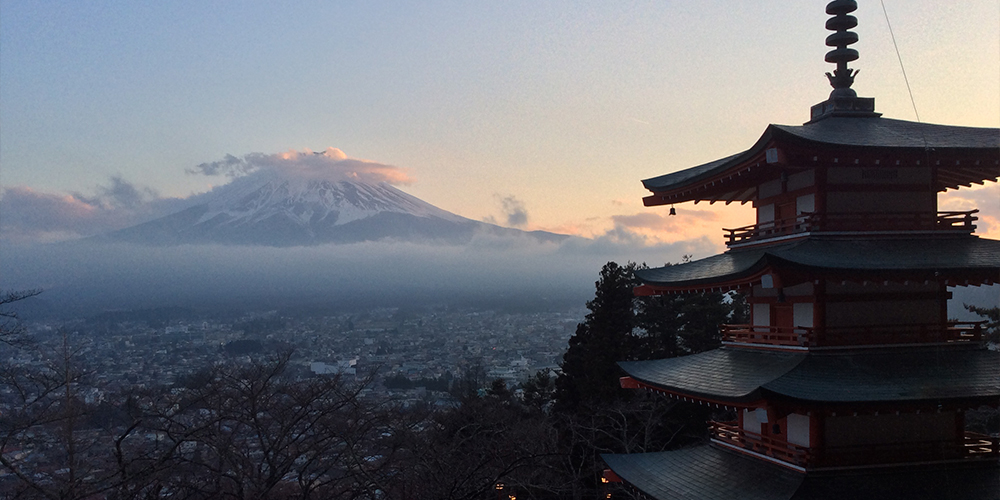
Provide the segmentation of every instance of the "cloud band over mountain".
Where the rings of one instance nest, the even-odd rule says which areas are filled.
[[[413,180],[405,169],[372,161],[350,158],[340,149],[330,147],[323,151],[315,152],[307,149],[302,151],[291,150],[283,153],[274,154],[252,153],[239,157],[228,155],[222,160],[200,164],[185,171],[190,174],[237,177],[264,172],[274,173],[286,178],[293,178],[305,180],[350,181],[370,183],[375,184],[383,182],[396,186],[412,184]]]

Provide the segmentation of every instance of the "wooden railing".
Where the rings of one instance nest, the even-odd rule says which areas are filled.
[[[814,231],[818,228],[812,223],[813,214],[803,214],[793,218],[782,219],[731,229],[723,228],[723,231],[727,231],[727,245],[731,245],[791,234]]]
[[[1000,456],[1000,437],[995,437],[976,433],[966,432],[964,436],[964,448],[966,456],[973,457],[986,457],[991,456],[995,457]]]
[[[739,324],[725,324],[721,326],[722,341],[727,342],[737,342],[753,344],[763,344],[785,346],[809,347],[815,344],[815,328],[789,328],[769,326],[758,326]]]
[[[720,422],[710,421],[709,426],[712,437],[721,442],[742,448],[800,466],[807,466],[810,461],[810,449],[802,446],[741,429],[736,422]]]
[[[970,459],[995,457],[1000,456],[1000,438],[965,431],[961,438],[961,444],[953,440],[917,442],[873,444],[813,449],[741,429],[736,421],[726,422],[709,421],[711,437],[719,442],[781,460],[799,466],[831,466],[880,464],[929,460]]]
[[[932,213],[924,212],[898,213],[804,213],[795,217],[782,219],[731,229],[725,229],[728,246],[780,236],[806,232],[837,231],[894,231],[945,230],[972,233],[976,228],[975,224],[977,210],[967,211],[952,211]]]
[[[780,346],[809,347],[832,346],[836,347],[923,343],[979,342],[983,340],[983,328],[985,321],[977,322],[950,322],[942,324],[894,325],[873,325],[842,327],[791,327],[759,326],[740,324],[725,324],[720,326],[723,341],[739,343]]]
[[[865,465],[944,460],[958,460],[991,458],[1000,456],[1000,438],[993,437],[969,432],[965,432],[960,436],[960,440],[919,441],[903,443],[893,443],[871,444],[825,448],[815,453],[815,464],[823,466]]]

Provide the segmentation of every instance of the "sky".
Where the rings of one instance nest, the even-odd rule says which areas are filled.
[[[697,249],[706,255],[723,249],[722,229],[751,223],[750,207],[684,204],[671,219],[664,208],[643,208],[641,180],[710,161],[750,148],[769,123],[802,124],[812,106],[828,97],[824,0],[706,1],[393,2],[357,1],[226,2],[173,0],[169,2],[94,1],[68,2],[0,0],[0,181],[7,203],[33,199],[47,230],[24,237],[54,242],[118,228],[156,215],[233,177],[200,166],[249,157],[336,150],[345,158],[384,168],[401,189],[441,208],[472,219],[596,238],[625,233],[654,245],[708,240]],[[884,0],[920,121],[969,126],[1000,127],[1000,3],[990,0],[954,2]],[[861,59],[851,66],[861,70],[854,88],[888,118],[917,119],[880,2],[862,0],[858,11]],[[941,196],[941,209],[981,208],[980,233],[1000,238],[1000,188],[994,184]]]

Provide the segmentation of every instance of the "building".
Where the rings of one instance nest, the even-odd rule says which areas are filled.
[[[947,320],[948,287],[989,285],[1000,282],[1000,242],[975,236],[976,212],[937,212],[937,193],[1000,178],[1000,130],[925,124],[884,118],[875,112],[874,98],[859,98],[851,88],[855,73],[847,64],[857,59],[853,0],[835,0],[827,6],[830,51],[825,59],[838,67],[828,78],[834,89],[827,101],[812,107],[810,121],[800,126],[769,125],[751,149],[717,161],[643,181],[651,194],[643,202],[651,207],[693,201],[753,203],[756,223],[728,231],[726,253],[684,264],[636,272],[644,284],[635,290],[642,295],[738,290],[747,295],[752,317],[750,325],[722,325],[722,348],[681,358],[619,363],[626,373],[621,386],[652,391],[684,401],[732,411],[735,421],[711,423],[710,444],[670,452],[605,456],[608,481],[619,481],[653,499],[1000,499],[1000,428],[977,434],[968,429],[965,413],[984,406],[1000,409],[1000,353],[985,348],[981,323],[954,323]]]

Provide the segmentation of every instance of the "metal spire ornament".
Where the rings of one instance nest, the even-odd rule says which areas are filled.
[[[826,28],[835,32],[826,37],[826,45],[832,48],[825,56],[826,61],[837,65],[833,73],[826,73],[833,90],[827,100],[813,106],[810,111],[810,123],[830,117],[877,117],[881,115],[875,112],[875,98],[860,98],[852,88],[857,71],[848,67],[848,63],[859,60],[859,52],[849,47],[859,41],[858,34],[849,30],[858,26],[858,19],[850,14],[858,9],[856,0],[834,0],[827,5],[826,12],[832,16],[826,23]]]
[[[837,69],[832,73],[825,73],[834,89],[830,98],[841,97],[857,97],[856,92],[851,88],[857,71],[847,67],[848,63],[859,59],[859,52],[848,47],[858,42],[859,38],[856,33],[849,30],[858,26],[857,18],[849,14],[857,10],[858,6],[855,0],[835,0],[827,5],[826,13],[834,16],[826,22],[826,29],[836,32],[826,37],[826,45],[835,49],[827,53],[824,59],[828,62],[837,64]]]

